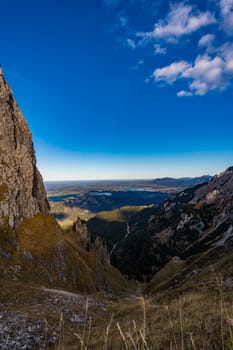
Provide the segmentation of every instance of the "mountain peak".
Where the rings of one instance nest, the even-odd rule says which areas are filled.
[[[49,207],[45,190],[42,178],[36,166],[36,160],[35,153],[32,141],[32,136],[26,121],[17,104],[10,88],[1,69],[0,78],[0,168],[0,224],[6,224],[14,228],[18,227],[24,218],[30,218],[40,212],[44,213],[48,213]]]

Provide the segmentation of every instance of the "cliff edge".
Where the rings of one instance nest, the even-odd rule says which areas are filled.
[[[39,213],[47,214],[49,211],[49,206],[42,178],[36,166],[36,162],[35,153],[32,140],[32,136],[26,121],[17,104],[10,88],[5,79],[1,67],[0,69],[0,224],[7,224],[14,229],[18,227],[24,218],[30,218]]]

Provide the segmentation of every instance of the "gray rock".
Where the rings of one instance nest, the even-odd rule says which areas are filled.
[[[0,224],[8,224],[13,228],[17,228],[24,218],[30,218],[40,212],[45,213],[49,213],[49,206],[42,178],[36,166],[36,162],[35,153],[33,145],[31,133],[25,120],[2,73],[0,68]]]
[[[86,222],[80,219],[82,218],[78,217],[76,221],[74,223],[72,228],[74,232],[78,232],[80,235],[80,240],[83,245],[85,248],[85,249],[89,250],[91,245],[91,239],[90,234],[88,231],[86,224]]]
[[[11,253],[5,250],[0,247],[0,259],[1,257],[9,259],[11,257]]]
[[[227,277],[225,281],[225,286],[228,288],[233,288],[233,277]]]
[[[28,261],[30,261],[34,260],[34,258],[31,252],[26,250],[24,250],[23,254],[24,258]]]
[[[27,350],[38,349],[44,349],[48,347],[46,346],[52,345],[54,346],[57,341],[58,336],[52,336],[49,334],[58,334],[58,324],[49,325],[47,329],[45,322],[41,319],[33,320],[30,315],[26,313],[8,312],[4,312],[0,321],[0,350],[8,350],[23,349]]]

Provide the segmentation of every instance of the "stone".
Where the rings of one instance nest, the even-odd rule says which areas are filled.
[[[225,286],[228,288],[233,288],[233,277],[227,277],[225,281]]]
[[[35,152],[32,140],[32,136],[25,119],[21,112],[19,107],[16,102],[11,90],[5,79],[1,69],[0,74],[0,224],[6,224],[15,229],[20,225],[24,218],[29,218],[34,216],[40,212],[45,214],[49,213],[49,206],[46,193],[41,175],[36,166],[36,161]]]
[[[6,251],[0,247],[0,258],[3,257],[9,259],[11,257],[11,253]]]

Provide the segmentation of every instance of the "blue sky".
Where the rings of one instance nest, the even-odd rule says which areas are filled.
[[[8,81],[32,131],[39,167],[46,180],[58,180],[122,178],[152,178],[164,176],[192,176],[217,173],[233,163],[233,88],[233,0],[180,1],[116,0],[95,0],[91,1],[59,0],[10,0],[1,4],[0,41],[0,61]]]

